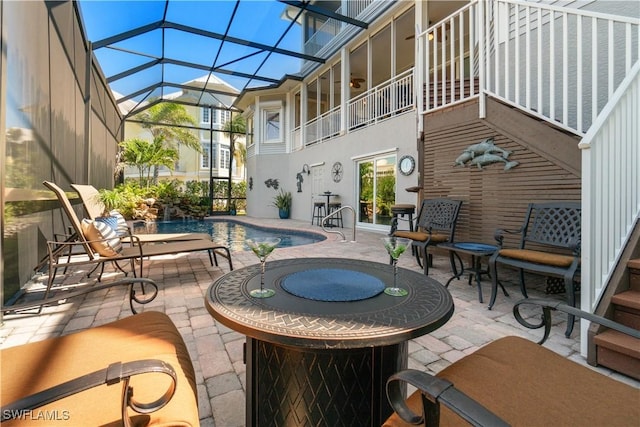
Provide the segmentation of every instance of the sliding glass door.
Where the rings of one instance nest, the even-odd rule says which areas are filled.
[[[358,222],[363,224],[382,225],[389,225],[391,220],[391,207],[395,202],[396,166],[396,156],[393,154],[364,159],[358,162],[359,180],[358,185],[359,205]]]

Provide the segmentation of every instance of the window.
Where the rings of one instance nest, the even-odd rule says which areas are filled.
[[[246,139],[246,146],[248,147],[253,145],[254,144],[253,133],[254,120],[252,115],[246,117],[246,125],[247,133],[245,137]]]
[[[220,119],[220,124],[223,125],[230,120],[231,120],[231,112],[227,110],[221,110],[220,113],[221,121]]]
[[[266,119],[266,139],[269,140],[278,139],[280,132],[280,111],[274,112],[267,112]]]
[[[228,146],[221,146],[220,153],[220,168],[223,169],[229,169],[230,167],[230,150]]]
[[[263,141],[267,143],[274,143],[283,141],[282,112],[282,106],[280,102],[275,103],[271,103],[263,109]]]
[[[201,123],[210,123],[210,109],[207,107],[203,108],[201,108]]]
[[[212,163],[214,168],[217,168],[217,157],[218,144],[214,143],[213,146],[213,152],[211,156],[210,149],[210,143],[202,143],[201,166],[202,169],[210,169],[210,160]]]
[[[213,145],[212,158],[212,164],[214,168],[217,168],[218,162],[218,144],[214,143]]]
[[[209,146],[207,145],[203,145],[202,147],[201,160],[201,168],[206,169],[208,169],[210,165],[209,160],[210,162],[209,150]]]

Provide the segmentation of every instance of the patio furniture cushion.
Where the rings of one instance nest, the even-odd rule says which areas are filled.
[[[122,244],[121,240],[113,229],[108,225],[99,221],[83,219],[81,224],[84,237],[95,251],[102,256],[107,257],[111,257],[118,256],[122,251]]]
[[[123,234],[127,234],[129,230],[129,227],[123,215],[117,210],[113,210],[108,214],[111,216],[115,218],[116,218],[117,224],[117,232],[119,235]]]
[[[0,350],[0,357],[2,362],[0,399],[3,406],[18,399],[78,377],[105,368],[115,362],[128,362],[146,359],[159,359],[171,365],[177,374],[176,391],[169,403],[156,412],[144,415],[128,410],[134,425],[195,426],[199,425],[196,384],[193,366],[183,339],[170,318],[164,313],[149,311],[76,333]],[[101,385],[64,398],[34,410],[31,414],[57,414],[55,425],[86,426],[121,425],[121,403],[122,383],[111,385]],[[162,396],[170,383],[167,376],[155,373],[148,373],[131,377],[134,399],[140,402],[151,402]],[[24,419],[4,422],[2,427],[16,425],[51,425],[52,422]]]
[[[575,258],[574,256],[564,255],[553,253],[534,250],[520,249],[501,249],[498,254],[503,257],[521,260],[539,264],[553,265],[554,266],[567,268],[571,265]]]
[[[523,338],[510,336],[495,341],[455,362],[435,376],[449,380],[459,390],[478,402],[511,425],[564,426],[576,425],[607,426],[623,426],[636,425],[640,419],[640,390],[608,377],[563,357],[544,347]],[[440,405],[440,426],[469,425],[444,405]],[[422,401],[420,391],[415,391],[406,402],[414,413],[422,414]],[[410,426],[395,413],[382,426]]]
[[[448,234],[436,233],[431,234],[423,232],[414,232],[406,230],[397,230],[394,234],[395,237],[399,237],[406,238],[416,241],[424,242],[431,238],[431,243],[440,243],[447,242],[450,236]]]

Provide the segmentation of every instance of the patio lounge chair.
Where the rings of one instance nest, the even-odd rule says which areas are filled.
[[[561,311],[627,334],[640,345],[640,331],[599,316],[588,313],[557,301],[525,299],[516,304],[513,311],[516,318],[523,326],[533,329],[545,326],[544,336],[538,344],[524,338],[513,336],[503,337],[456,361],[434,376],[419,370],[404,370],[391,376],[387,383],[387,395],[395,411],[382,427],[396,427],[414,425],[441,426],[462,425],[485,426],[631,426],[640,423],[640,390],[559,355],[541,345],[549,335],[552,324],[551,310]],[[542,321],[535,324],[527,322],[520,313],[520,305],[531,305],[543,307]],[[404,399],[402,391],[405,383],[410,383],[418,389],[408,399]]]
[[[99,193],[97,189],[92,185],[72,184],[70,185],[79,195],[89,219],[94,220],[102,215],[104,210],[104,206],[97,197]],[[211,236],[206,233],[157,233],[153,234],[135,234],[141,244],[162,242],[200,240],[199,239],[211,240]],[[126,221],[123,225],[127,230]],[[123,223],[124,218],[120,216]],[[120,229],[121,224],[118,225]]]
[[[74,232],[75,240],[62,242],[56,241],[47,241],[48,251],[49,277],[46,291],[44,297],[48,297],[58,268],[64,268],[75,265],[92,264],[103,267],[105,262],[115,262],[116,266],[123,271],[118,262],[123,261],[129,261],[134,277],[136,273],[134,261],[139,262],[139,275],[142,276],[143,268],[143,259],[148,257],[198,251],[207,251],[212,265],[218,265],[217,254],[228,260],[230,271],[233,267],[230,251],[228,247],[219,245],[212,241],[202,239],[142,245],[137,236],[133,235],[128,236],[132,246],[125,247],[120,238],[111,228],[99,222],[88,220],[80,221],[76,215],[69,200],[63,190],[53,182],[43,181],[44,185],[55,193],[64,211],[71,223]],[[73,257],[69,256],[74,248],[81,248],[82,258]],[[67,261],[60,260],[67,254]]]
[[[199,426],[198,400],[194,368],[185,343],[175,325],[165,313],[148,311],[82,331],[0,350],[2,365],[0,386],[1,422],[3,427],[30,425],[93,426]]]
[[[155,282],[149,278],[133,278],[127,278],[106,283],[96,284],[89,286],[81,286],[76,288],[73,286],[74,290],[64,291],[64,295],[57,294],[48,298],[33,300],[15,304],[2,306],[0,311],[4,314],[30,314],[32,310],[37,309],[36,313],[40,313],[43,307],[51,305],[58,305],[61,303],[70,302],[69,300],[78,296],[82,296],[89,293],[120,286],[127,286],[130,309],[133,314],[138,314],[133,303],[146,304],[154,300],[158,292],[158,288]],[[136,291],[135,287],[136,283],[140,285],[140,292]],[[151,291],[147,286],[152,287]]]

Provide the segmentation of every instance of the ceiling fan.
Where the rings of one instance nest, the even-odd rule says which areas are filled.
[[[449,23],[444,23],[444,35],[443,32],[443,28],[441,27],[436,28],[436,29],[428,34],[428,40],[431,41],[435,38],[434,34],[437,33],[438,37],[438,42],[442,42],[447,40],[448,36],[448,32],[450,27]],[[407,36],[406,35],[405,40],[410,40],[415,39],[415,34],[411,34]],[[431,21],[429,21],[429,28],[431,25]]]
[[[356,89],[361,87],[361,83],[365,81],[365,79],[361,78],[351,78],[349,83],[350,87],[355,88],[357,88]]]

